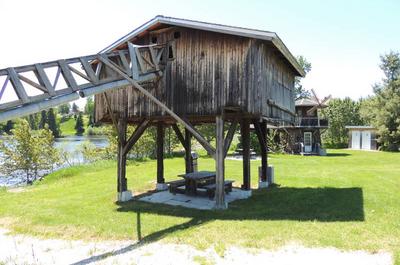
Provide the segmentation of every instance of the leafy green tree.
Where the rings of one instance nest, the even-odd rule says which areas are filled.
[[[69,114],[70,110],[71,107],[69,103],[65,103],[67,104],[63,104],[59,106],[58,107],[58,112],[61,114]]]
[[[48,125],[48,127],[52,133],[54,137],[59,138],[61,134],[59,126],[56,119],[56,115],[53,108],[50,108],[47,113],[47,118],[46,122]]]
[[[385,75],[382,83],[375,85],[374,89],[375,95],[367,99],[363,104],[362,116],[378,129],[378,142],[383,150],[395,151],[399,151],[400,145],[400,54],[395,52],[391,52],[382,56],[381,57],[381,62],[380,67],[383,71]]]
[[[85,130],[84,127],[83,116],[81,112],[78,115],[77,119],[76,120],[75,128],[76,132],[76,135],[81,135],[83,134]]]
[[[343,147],[347,146],[348,142],[348,131],[344,126],[351,125],[364,125],[364,121],[361,116],[360,110],[361,104],[360,102],[356,102],[349,98],[343,99],[334,99],[330,101],[328,107],[322,110],[321,111],[322,116],[328,119],[329,125],[328,129],[322,134],[323,141],[327,146],[332,147]]]
[[[30,183],[38,177],[41,170],[52,170],[55,164],[59,162],[59,157],[57,151],[54,147],[54,137],[48,128],[43,129],[35,132],[31,131],[28,122],[25,120],[19,120],[16,128],[12,130],[13,134],[11,138],[7,139],[7,144],[3,141],[0,142],[0,152],[3,154],[0,157],[0,171],[6,175],[10,175],[17,171],[23,171],[25,174],[27,183]]]
[[[295,100],[303,98],[309,98],[311,95],[310,91],[304,88],[301,83],[302,78],[300,77],[296,77],[295,79],[295,83],[294,88],[295,88],[294,92],[295,96]],[[299,64],[302,68],[306,74],[311,71],[312,67],[310,62],[307,61],[305,57],[301,56],[297,56],[297,58],[296,58]]]

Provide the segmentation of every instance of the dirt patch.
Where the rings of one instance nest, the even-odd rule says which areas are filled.
[[[212,264],[262,264],[281,265],[294,264],[299,265],[303,264],[312,265],[316,264],[349,265],[361,264],[366,265],[393,265],[392,255],[386,252],[370,253],[363,251],[343,251],[333,248],[307,248],[297,245],[288,245],[280,249],[269,251],[231,247],[226,249],[223,256],[219,255],[213,247],[203,250],[199,250],[187,245],[167,244],[161,243],[141,244],[131,241],[111,241],[93,242],[41,239],[25,236],[8,234],[8,230],[0,229],[0,263],[11,264],[175,264],[197,264],[201,263]]]

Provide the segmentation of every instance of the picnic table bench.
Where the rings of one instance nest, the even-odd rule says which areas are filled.
[[[183,179],[179,180],[177,180],[168,182],[165,184],[168,184],[169,188],[169,192],[173,193],[174,195],[182,189],[179,189],[179,187],[185,186],[185,180]],[[183,193],[185,192],[180,192]]]
[[[174,194],[179,193],[191,195],[199,195],[202,193],[207,195],[211,200],[214,196],[216,187],[215,180],[215,172],[205,171],[200,171],[198,172],[194,172],[178,175],[178,176],[184,178],[181,180],[177,180],[166,183],[169,184],[169,191]],[[225,188],[224,188],[227,193],[232,191],[232,183],[235,181],[230,180],[226,180],[224,184]]]
[[[211,200],[214,197],[216,188],[216,184],[214,182],[213,184],[209,184],[201,187],[205,189],[208,196]],[[232,180],[225,180],[224,183],[224,189],[226,193],[228,193],[232,191],[232,185],[234,181]]]

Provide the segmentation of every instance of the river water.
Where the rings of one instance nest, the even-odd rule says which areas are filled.
[[[71,158],[71,162],[75,164],[84,162],[82,155],[79,151],[81,145],[86,141],[93,143],[97,147],[102,148],[108,146],[108,141],[106,137],[102,136],[67,136],[69,137],[59,138],[55,139],[55,147],[59,149],[67,152]],[[5,187],[16,186],[22,184],[25,180],[25,178],[21,176],[5,176],[0,174],[0,187]]]

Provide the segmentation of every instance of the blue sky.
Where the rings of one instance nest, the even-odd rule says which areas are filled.
[[[372,93],[371,85],[383,77],[378,65],[380,55],[391,50],[400,51],[400,1],[287,1],[179,1],[175,0],[163,1],[128,1],[124,0],[102,1],[74,1],[40,1],[0,0],[0,22],[2,35],[0,45],[0,68],[95,53],[128,32],[159,14],[169,16],[274,31],[278,34],[294,55],[304,55],[312,64],[312,70],[303,81],[305,88],[314,88],[321,97],[331,94],[335,97],[343,97],[348,96],[355,99]]]

